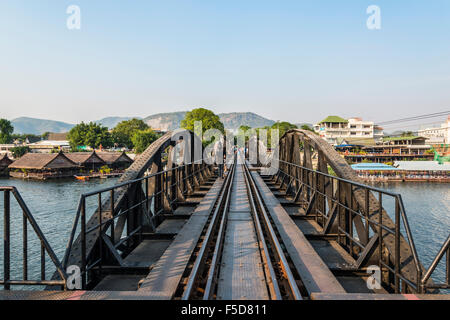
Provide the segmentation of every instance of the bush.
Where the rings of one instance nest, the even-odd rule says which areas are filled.
[[[141,153],[146,150],[148,146],[159,138],[159,135],[155,133],[152,129],[146,129],[148,130],[141,131],[137,131],[132,138],[132,140],[136,153]]]
[[[14,158],[16,159],[21,157],[27,153],[30,152],[30,148],[27,146],[20,146],[12,148],[10,150]]]
[[[99,171],[102,174],[107,174],[111,173],[111,169],[106,165],[105,165],[101,167]]]

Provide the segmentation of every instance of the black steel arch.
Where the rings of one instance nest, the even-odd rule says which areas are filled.
[[[287,194],[291,194],[293,201],[304,205],[306,214],[322,216],[317,220],[323,229],[324,234],[344,234],[339,243],[357,260],[357,269],[367,268],[371,265],[377,265],[381,266],[383,284],[397,292],[420,292],[420,283],[424,269],[419,260],[417,254],[407,220],[401,196],[397,194],[391,194],[395,200],[395,211],[392,220],[381,203],[382,199],[375,196],[373,192],[363,185],[363,181],[347,163],[343,157],[336,152],[332,146],[313,132],[300,129],[294,129],[286,132],[280,139],[278,147],[278,156],[274,156],[273,161],[278,161],[279,168],[276,177]],[[364,248],[357,251],[348,238],[356,231],[355,239],[359,239]],[[402,235],[400,224],[405,231],[407,236]]]

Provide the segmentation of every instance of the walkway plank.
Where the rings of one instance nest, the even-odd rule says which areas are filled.
[[[218,283],[217,299],[232,300],[268,300],[269,296],[268,292],[255,229],[251,214],[249,201],[245,184],[242,165],[237,165],[230,198],[230,210],[228,214],[228,221],[226,229],[222,259]]]
[[[224,180],[218,178],[214,184],[196,208],[193,214],[183,227],[151,271],[141,284],[138,291],[147,294],[152,299],[171,299],[175,293],[184,271],[196,245],[210,213],[213,208],[216,198],[222,186]]]
[[[253,172],[251,173],[272,218],[277,228],[289,254],[305,286],[309,293],[317,292],[330,293],[345,293],[344,289],[317,253],[301,231],[285,210],[258,173]]]

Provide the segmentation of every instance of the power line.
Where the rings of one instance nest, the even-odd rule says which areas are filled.
[[[428,126],[428,128],[440,128],[440,125],[444,122],[440,121],[434,121],[436,122],[431,122],[411,124],[397,124],[385,125],[383,129],[390,130],[409,128],[418,128],[418,130],[427,126]]]
[[[392,124],[410,121],[427,119],[436,117],[440,117],[448,115],[450,115],[450,111],[444,111],[442,112],[434,113],[417,116],[388,121],[380,122],[376,123],[379,125],[383,125]]]

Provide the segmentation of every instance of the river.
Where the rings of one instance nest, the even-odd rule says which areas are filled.
[[[80,195],[85,192],[110,186],[117,182],[117,178],[111,179],[99,179],[82,182],[71,180],[45,181],[30,181],[14,179],[0,179],[0,185],[12,185],[17,187],[36,220],[59,259],[63,256],[74,218]],[[391,182],[389,183],[375,183],[377,187],[389,190],[401,194],[405,205],[408,218],[420,260],[427,269],[448,235],[450,230],[450,189],[448,184],[430,183],[399,183]],[[19,277],[22,264],[21,259],[22,253],[21,214],[16,205],[12,205],[12,222],[11,233],[16,242],[12,245],[12,275]],[[30,275],[34,275],[37,280],[39,276],[39,247],[31,243],[37,244],[37,239],[33,239],[31,228],[29,228],[30,246]],[[3,238],[3,201],[0,201],[0,238]],[[444,267],[441,263],[433,279],[443,280],[444,276]],[[49,277],[54,269],[48,260],[47,267]],[[3,243],[0,243],[0,256],[3,256]],[[3,275],[3,264],[0,262],[0,271]]]
[[[410,182],[389,182],[387,183],[371,183],[371,185],[397,193],[401,194],[410,227],[419,258],[425,268],[428,268],[444,242],[447,238],[450,232],[450,185],[446,183]],[[445,277],[445,268],[442,260],[432,279],[444,281]],[[393,218],[393,210],[388,210],[389,215]]]

